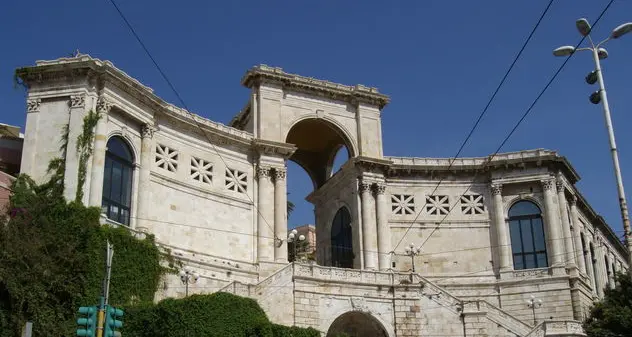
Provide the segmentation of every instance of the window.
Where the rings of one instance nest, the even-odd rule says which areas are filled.
[[[509,211],[509,223],[514,266],[515,270],[523,269],[542,268],[548,266],[545,238],[541,211],[537,205],[529,201],[519,201],[512,206]]]
[[[102,200],[102,211],[110,219],[125,225],[129,225],[130,217],[133,164],[133,155],[127,143],[121,138],[115,136],[108,141],[105,160],[103,193]]]
[[[350,214],[346,208],[342,207],[337,212],[333,220],[331,230],[331,239],[332,267],[349,268],[353,268],[353,259],[352,236],[351,219]]]

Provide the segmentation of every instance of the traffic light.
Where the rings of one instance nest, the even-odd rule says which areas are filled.
[[[110,306],[105,306],[105,313],[104,332],[103,337],[116,337],[121,336],[120,332],[116,331],[123,326],[122,317],[124,313],[123,310]]]
[[[77,323],[80,327],[76,332],[76,336],[85,337],[93,337],[95,336],[97,320],[97,314],[98,310],[96,306],[89,307],[80,307],[78,311],[80,317],[77,319]]]

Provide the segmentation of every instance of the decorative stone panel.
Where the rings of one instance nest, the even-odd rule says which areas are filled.
[[[414,195],[409,195],[402,194],[398,195],[391,195],[392,213],[396,215],[410,215],[415,213]]]
[[[212,184],[212,177],[213,165],[212,163],[199,158],[191,157],[190,177],[194,180],[207,184]]]
[[[179,154],[177,150],[171,148],[165,145],[157,144],[156,147],[156,155],[155,160],[157,167],[161,168],[170,172],[176,172],[178,165],[178,158]]]
[[[460,198],[461,210],[463,214],[470,215],[479,215],[484,213],[485,211],[483,196],[478,194],[470,194],[468,195],[462,195]]]
[[[246,193],[248,184],[247,179],[247,173],[240,171],[236,169],[227,168],[225,175],[225,187],[229,190],[240,193]]]
[[[433,215],[447,215],[450,211],[449,197],[446,195],[430,195],[426,197],[426,204],[425,209],[428,214]]]

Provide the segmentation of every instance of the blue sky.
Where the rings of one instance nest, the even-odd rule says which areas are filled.
[[[377,87],[393,99],[383,112],[384,153],[395,156],[446,157],[453,156],[548,1],[438,1],[301,1],[144,1],[118,0],[119,5],[176,87],[191,110],[216,121],[227,123],[247,100],[247,89],[240,86],[239,81],[246,69],[260,63],[283,67],[286,71],[347,84],[360,83]],[[58,58],[78,49],[95,57],[106,59],[152,88],[169,102],[179,103],[109,2],[105,0],[61,0],[53,2],[40,1],[6,1],[0,14],[0,90],[1,122],[23,126],[25,119],[25,93],[13,87],[12,74],[16,67],[33,64],[35,60]],[[589,54],[578,54],[570,62],[502,151],[538,148],[556,149],[568,158],[582,177],[579,187],[593,206],[620,234],[621,224],[611,161],[601,107],[589,103],[588,96],[595,88],[585,84],[584,77],[593,67]],[[490,155],[564,59],[552,57],[552,50],[560,45],[575,44],[581,39],[573,24],[578,17],[586,17],[593,22],[608,0],[556,0],[503,88],[464,151],[465,156]],[[632,49],[632,34],[607,44],[611,56],[602,63],[616,131],[624,180],[632,190],[632,133],[625,132],[632,122],[632,69],[629,65]],[[313,209],[302,198],[311,191],[311,183],[304,172],[295,165],[289,165],[290,198],[299,206],[290,219],[290,225],[313,222]],[[592,34],[598,38],[607,36],[614,27],[632,19],[632,0],[616,0]]]

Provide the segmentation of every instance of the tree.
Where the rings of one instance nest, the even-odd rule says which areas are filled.
[[[612,289],[606,289],[604,299],[594,305],[591,310],[590,315],[584,322],[584,328],[589,336],[594,337],[619,337],[630,336],[632,331],[632,281],[627,273],[620,273],[615,276],[617,284],[616,288]]]

